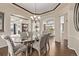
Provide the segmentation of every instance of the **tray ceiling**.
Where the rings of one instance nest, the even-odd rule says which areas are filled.
[[[21,7],[26,10],[32,13],[38,14],[42,14],[53,10],[60,4],[58,3],[14,3],[17,5],[20,7]]]

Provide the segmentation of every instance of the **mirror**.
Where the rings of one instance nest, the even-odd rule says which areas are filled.
[[[76,3],[74,9],[74,24],[76,31],[79,31],[79,3]]]

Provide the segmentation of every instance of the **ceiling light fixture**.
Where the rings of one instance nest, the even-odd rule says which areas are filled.
[[[41,17],[36,15],[33,15],[34,16],[29,17],[33,20],[37,20],[41,19]],[[35,14],[36,14],[36,3],[34,4],[35,10]]]
[[[32,15],[34,16],[30,16],[31,20],[31,28],[33,35],[33,39],[34,39],[38,40],[40,35],[40,21],[41,17],[37,15]],[[35,9],[35,14],[36,12],[36,2],[34,5]]]

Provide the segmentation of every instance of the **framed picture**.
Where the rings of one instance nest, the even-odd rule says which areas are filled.
[[[28,24],[24,24],[23,22],[22,27],[22,32],[27,32],[28,30]]]
[[[4,13],[0,12],[0,31],[2,31],[3,33],[4,29]]]

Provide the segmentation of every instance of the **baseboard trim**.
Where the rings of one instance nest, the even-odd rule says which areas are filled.
[[[76,52],[77,56],[79,56],[77,52],[74,48],[71,48],[68,44],[68,48],[74,50]]]

